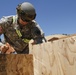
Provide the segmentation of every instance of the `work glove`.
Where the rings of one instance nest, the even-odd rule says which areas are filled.
[[[7,44],[2,45],[0,49],[1,50],[1,54],[10,54],[16,51],[14,49],[9,43],[5,43]]]

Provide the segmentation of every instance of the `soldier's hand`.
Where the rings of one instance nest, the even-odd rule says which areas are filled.
[[[9,44],[7,43],[6,45],[9,47],[5,54],[12,54],[10,53],[15,52],[14,48]]]
[[[15,51],[13,47],[9,45],[11,44],[7,43],[5,45],[1,46],[1,53],[4,54],[10,54]]]
[[[7,53],[5,52],[10,48],[6,45],[2,45],[1,48],[1,53],[3,54]]]

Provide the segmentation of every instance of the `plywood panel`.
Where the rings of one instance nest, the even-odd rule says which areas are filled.
[[[41,44],[35,45],[31,45],[30,43],[30,54],[33,54],[34,60],[34,75],[76,75],[76,36],[72,36],[65,38],[56,40]]]
[[[33,56],[30,54],[25,55],[27,54],[10,54],[8,55],[0,55],[0,75],[34,75],[33,68]]]

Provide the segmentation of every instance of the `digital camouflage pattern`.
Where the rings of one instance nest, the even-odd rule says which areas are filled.
[[[28,39],[29,40],[33,39],[37,45],[37,43],[42,43],[42,39],[44,35],[44,34],[40,27],[39,26],[34,20],[28,23],[27,25],[23,26],[22,25],[18,23],[18,18],[16,14],[15,16],[11,16],[3,17],[0,21],[0,25],[2,28],[2,32],[4,35],[6,43],[7,42],[11,45],[13,46],[17,53],[24,53],[28,54],[29,52],[28,42],[24,42],[23,39]],[[19,30],[21,34],[21,36],[19,36],[16,30]]]

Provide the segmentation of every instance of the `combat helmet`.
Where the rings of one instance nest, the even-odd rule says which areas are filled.
[[[31,3],[27,2],[25,2],[20,4],[19,4],[16,9],[17,9],[17,13],[20,18],[24,21],[28,21],[27,22],[35,19],[36,15],[36,12],[34,7]]]

